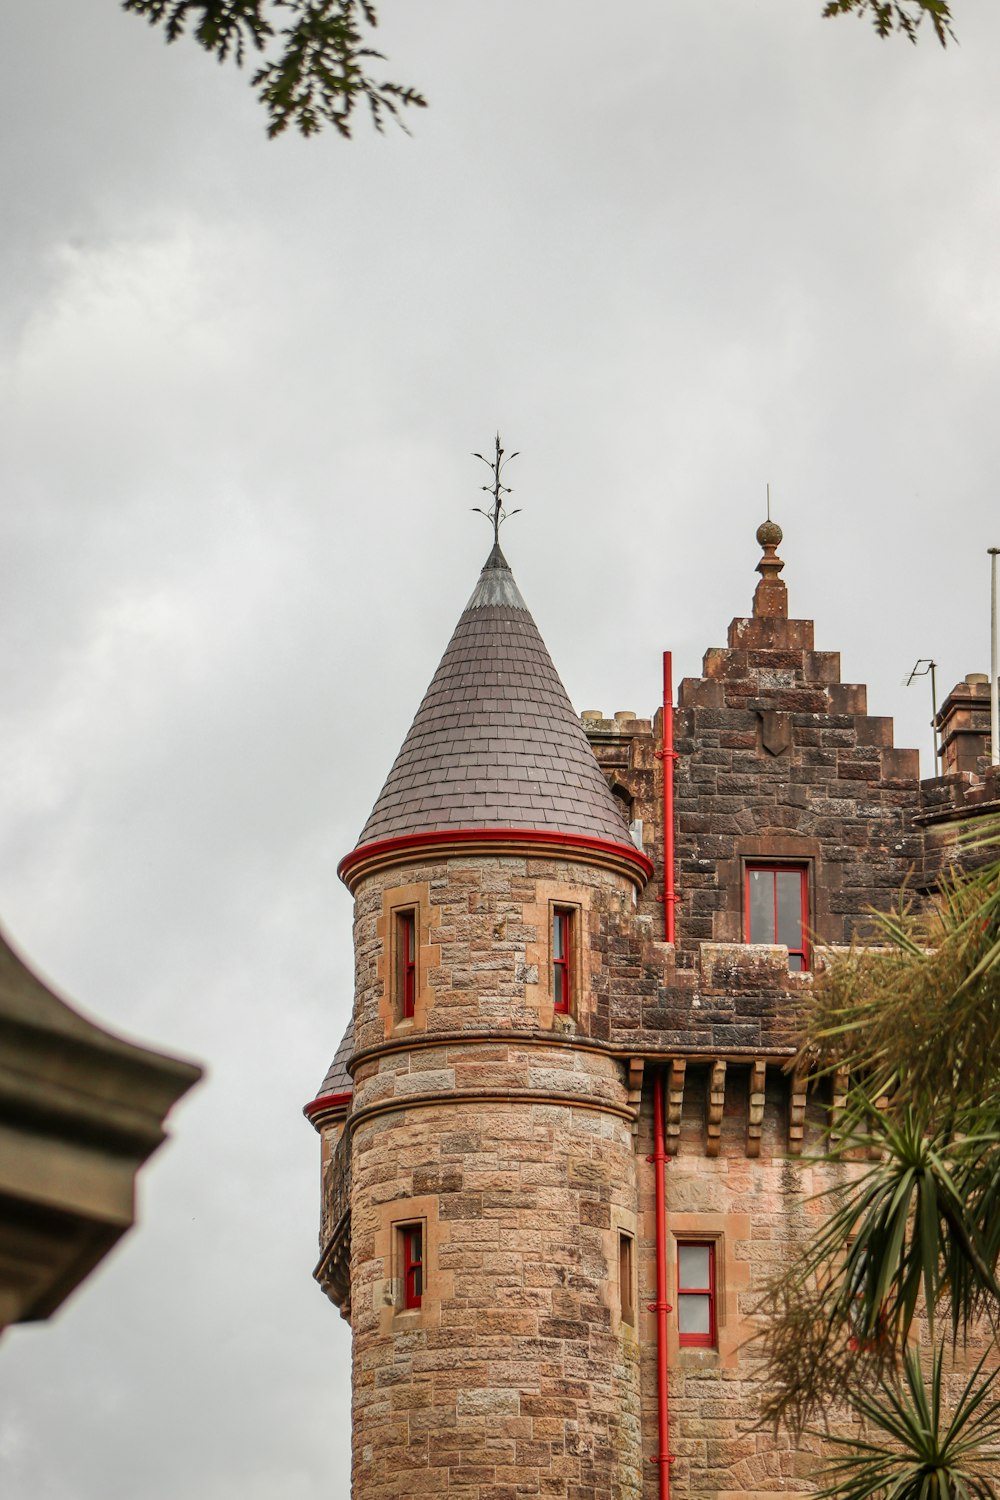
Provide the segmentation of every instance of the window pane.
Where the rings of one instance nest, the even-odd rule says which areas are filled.
[[[775,943],[774,920],[774,871],[750,869],[748,873],[749,905],[749,941],[755,943]]]
[[[710,1271],[711,1247],[707,1245],[688,1245],[682,1244],[678,1246],[679,1268],[679,1287],[684,1288],[689,1287],[709,1289],[710,1284]]]
[[[777,894],[778,931],[777,942],[796,949],[802,948],[802,872],[798,870],[775,871]]]
[[[565,957],[565,945],[566,915],[561,913],[555,913],[553,920],[553,958],[560,959]]]
[[[711,1327],[710,1297],[706,1295],[684,1295],[679,1298],[678,1317],[679,1334],[698,1335],[711,1335]]]

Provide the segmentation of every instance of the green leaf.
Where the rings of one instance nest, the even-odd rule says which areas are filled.
[[[187,34],[220,62],[233,61],[242,68],[249,48],[264,55],[250,82],[268,113],[268,135],[275,138],[293,124],[303,136],[312,136],[329,123],[345,139],[351,135],[352,117],[358,104],[365,103],[375,128],[381,132],[389,116],[405,130],[401,110],[426,107],[426,99],[413,87],[373,79],[367,70],[370,60],[382,60],[382,54],[369,45],[365,29],[377,27],[377,13],[371,0],[123,0],[123,9],[146,18],[152,26],[162,26],[170,44]],[[277,25],[282,16],[288,24]]]

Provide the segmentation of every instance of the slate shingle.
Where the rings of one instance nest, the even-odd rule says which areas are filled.
[[[632,849],[627,830],[559,677],[498,545],[491,553],[357,845],[423,832],[499,827],[570,833],[603,839]]]
[[[334,1094],[351,1093],[353,1088],[352,1080],[347,1070],[347,1065],[353,1052],[353,1020],[350,1020],[344,1035],[316,1096],[318,1098]]]

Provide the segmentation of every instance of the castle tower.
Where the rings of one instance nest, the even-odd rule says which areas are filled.
[[[653,867],[633,842],[498,544],[492,551],[355,850],[339,869],[355,898],[356,997],[349,1043],[307,1112],[324,1136],[327,1176],[321,1282],[351,1318],[353,1333],[353,1495],[366,1499],[411,1494],[584,1494],[602,1500],[641,1495],[640,1393],[633,1272],[629,1270],[623,1308],[618,1277],[637,1235],[637,1183],[626,1063],[609,1052],[610,1019],[597,976],[605,960],[600,933],[629,914]],[[341,1133],[349,1102],[350,1139]]]
[[[869,714],[864,684],[841,682],[838,653],[815,649],[812,620],[790,617],[776,523],[759,528],[759,578],[750,615],[731,620],[726,645],[706,650],[701,675],[685,678],[652,718],[574,712],[498,545],[493,549],[358,843],[339,868],[355,899],[356,996],[349,1030],[307,1115],[322,1136],[324,1170],[319,1283],[353,1325],[353,1500],[441,1493],[451,1500],[683,1500],[805,1500],[816,1492],[815,1456],[760,1425],[760,1370],[748,1342],[765,1285],[816,1227],[816,1199],[840,1170],[804,1161],[835,1117],[846,1083],[838,1074],[815,1089],[793,1069],[798,1025],[822,952],[847,945],[907,888],[918,897],[953,854],[952,817],[992,806],[997,782],[968,769],[920,784],[915,751],[894,747],[892,720]]]

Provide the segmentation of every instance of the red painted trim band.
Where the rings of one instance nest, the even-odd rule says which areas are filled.
[[[468,845],[505,843],[536,845],[597,854],[605,861],[618,861],[633,867],[644,883],[653,873],[653,863],[631,844],[619,844],[605,839],[555,830],[551,831],[513,828],[492,828],[476,829],[460,828],[436,830],[381,840],[360,846],[345,856],[338,865],[338,876],[351,888],[350,876],[357,867],[369,861],[380,864],[397,855],[404,857],[408,853],[450,844]]]
[[[345,1107],[349,1104],[353,1096],[353,1089],[347,1091],[322,1095],[312,1100],[303,1107],[303,1113],[307,1119],[311,1120],[318,1114],[327,1110]]]

